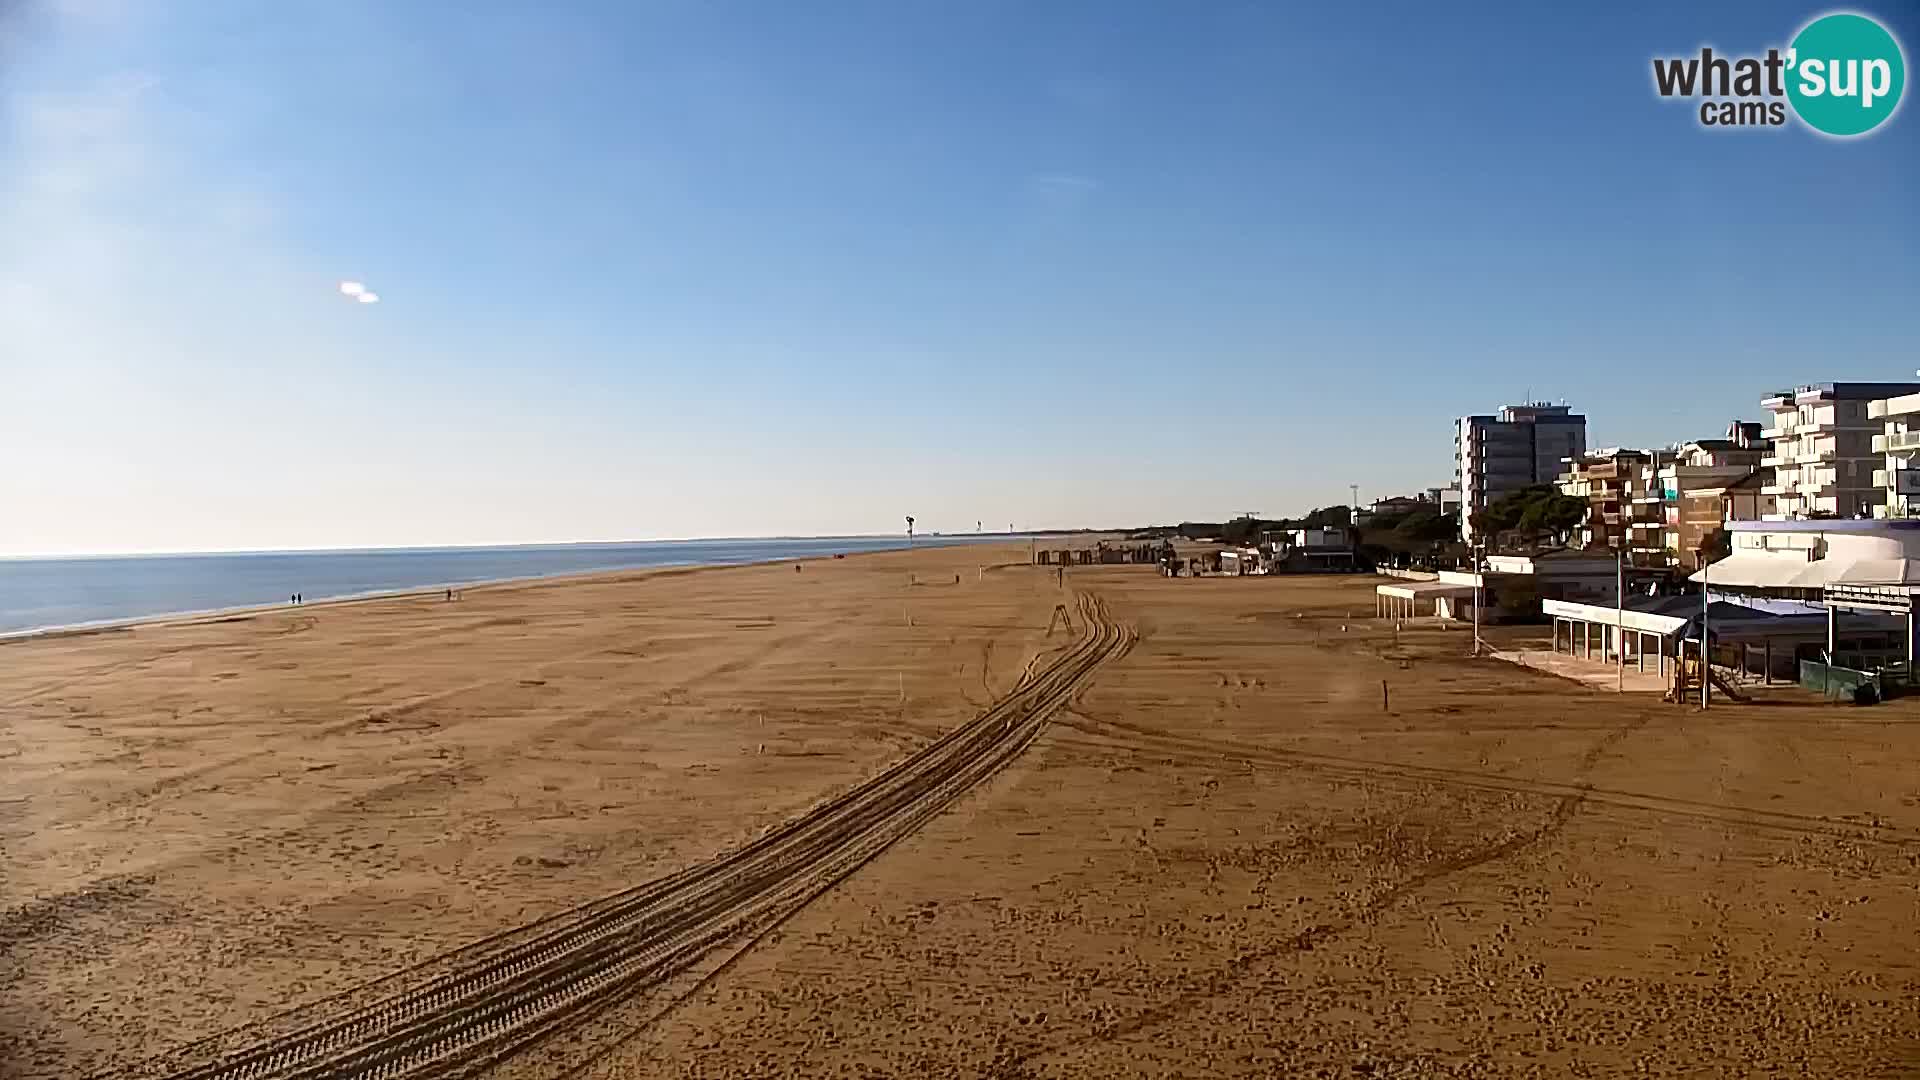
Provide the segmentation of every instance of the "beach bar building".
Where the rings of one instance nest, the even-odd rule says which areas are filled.
[[[1439,581],[1401,581],[1376,587],[1376,618],[1409,618],[1428,615],[1452,619],[1470,618],[1475,586]]]
[[[1548,599],[1612,603],[1618,566],[1614,557],[1559,550],[1538,555],[1486,555],[1482,571],[1439,570],[1436,582],[1403,581],[1376,587],[1378,617],[1410,617],[1426,614],[1457,620],[1471,619],[1477,589],[1482,622],[1538,622],[1543,614],[1543,603]]]
[[[1624,663],[1639,671],[1651,671],[1664,676],[1671,658],[1681,655],[1684,641],[1699,642],[1703,625],[1718,657],[1731,659],[1732,666],[1766,680],[1795,678],[1799,660],[1816,655],[1828,636],[1826,615],[1817,609],[1779,610],[1709,598],[1703,614],[1701,596],[1628,596],[1616,603],[1542,600],[1543,611],[1552,619],[1552,651],[1602,663]]]
[[[1821,616],[1825,622],[1822,647],[1827,662],[1861,670],[1901,669],[1909,682],[1914,669],[1920,597],[1920,520],[1817,520],[1726,522],[1731,554],[1691,575],[1714,599],[1774,612]]]
[[[1562,551],[1533,555],[1492,555],[1484,557],[1481,570],[1439,571],[1438,580],[1444,584],[1467,587],[1466,600],[1453,603],[1454,618],[1470,618],[1473,589],[1480,587],[1481,619],[1486,622],[1532,622],[1541,619],[1544,599],[1592,600],[1613,599],[1617,563],[1611,555],[1591,556],[1576,552]]]
[[[1542,601],[1543,611],[1553,619],[1554,652],[1611,663],[1620,661],[1663,672],[1668,658],[1681,654],[1681,642],[1701,640],[1703,625],[1718,664],[1769,678],[1800,679],[1804,662],[1863,672],[1898,673],[1902,681],[1911,681],[1920,621],[1920,521],[1815,519],[1787,521],[1728,521],[1723,524],[1731,553],[1689,577],[1703,592],[1707,606],[1702,618],[1702,595]]]

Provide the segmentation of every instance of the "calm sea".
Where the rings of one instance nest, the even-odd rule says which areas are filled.
[[[296,591],[313,600],[477,582],[646,567],[738,564],[903,548],[907,541],[897,537],[704,540],[461,548],[432,548],[17,559],[0,558],[0,634],[161,615],[283,603]],[[1006,540],[1006,536],[924,538],[917,545]]]

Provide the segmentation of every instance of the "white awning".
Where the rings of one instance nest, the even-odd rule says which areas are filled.
[[[1685,627],[1689,621],[1688,617],[1639,611],[1632,608],[1619,609],[1612,605],[1599,605],[1551,599],[1541,599],[1543,614],[1604,625],[1617,625],[1627,629],[1653,633],[1662,636],[1671,636]]]
[[[1826,618],[1823,612],[1784,615],[1725,601],[1713,601],[1709,614],[1713,634],[1721,641],[1760,641],[1770,638],[1786,639],[1824,639]],[[1698,607],[1683,603],[1660,612],[1635,610],[1632,606],[1619,611],[1612,605],[1542,599],[1542,609],[1545,614],[1575,621],[1648,632],[1669,638],[1697,627]]]
[[[1737,554],[1714,563],[1690,576],[1689,580],[1720,586],[1759,588],[1818,588],[1825,584],[1827,569],[1823,563],[1789,558]]]
[[[1920,560],[1902,558],[1892,559],[1822,560],[1804,562],[1790,558],[1734,555],[1690,576],[1690,580],[1716,586],[1762,588],[1799,588],[1818,589],[1830,584],[1889,585],[1920,585]]]
[[[1888,559],[1861,559],[1839,564],[1829,574],[1827,583],[1858,585],[1909,585],[1920,584],[1920,560],[1905,558]]]
[[[1475,591],[1473,587],[1439,582],[1419,582],[1402,584],[1385,584],[1376,586],[1376,594],[1403,599],[1429,599],[1441,597],[1469,597]]]

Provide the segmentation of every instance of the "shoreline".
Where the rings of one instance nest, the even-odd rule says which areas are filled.
[[[765,566],[773,563],[802,562],[892,554],[972,545],[994,546],[986,540],[942,538],[919,546],[759,559],[740,562],[679,562],[447,582],[335,595],[296,605],[284,602],[185,610],[77,623],[59,624],[0,632],[0,646],[123,632],[147,628],[200,625],[251,618],[271,612],[297,611],[309,607],[338,606],[430,596],[452,590],[516,588],[555,584],[570,584],[628,576],[649,576]]]
[[[834,534],[813,536],[797,535],[685,537],[602,541],[567,541],[479,544],[410,545],[322,548],[286,548],[111,552],[85,552],[69,554],[0,554],[0,564],[15,562],[109,561],[113,560],[219,558],[249,556],[351,555],[626,548],[646,546],[691,544],[856,541],[897,539],[900,534]],[[977,542],[995,539],[1021,540],[1078,534],[1044,531],[1012,533],[924,533],[915,535],[921,541]]]

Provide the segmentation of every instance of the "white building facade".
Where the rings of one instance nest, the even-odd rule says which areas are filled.
[[[1876,481],[1876,473],[1886,466],[1885,420],[1870,416],[1869,404],[1920,393],[1920,383],[1832,383],[1800,387],[1763,398],[1761,404],[1773,417],[1761,434],[1771,442],[1771,451],[1760,464],[1773,469],[1773,482],[1761,490],[1776,497],[1778,507],[1770,520],[1794,520],[1818,517],[1859,518],[1875,516],[1875,507],[1884,507],[1886,488]]]
[[[1882,490],[1881,500],[1873,509],[1874,517],[1886,519],[1920,519],[1920,393],[1908,393],[1869,402],[1868,418],[1881,424],[1881,432],[1873,437],[1871,449],[1880,455],[1880,463],[1872,477],[1873,484]]]

